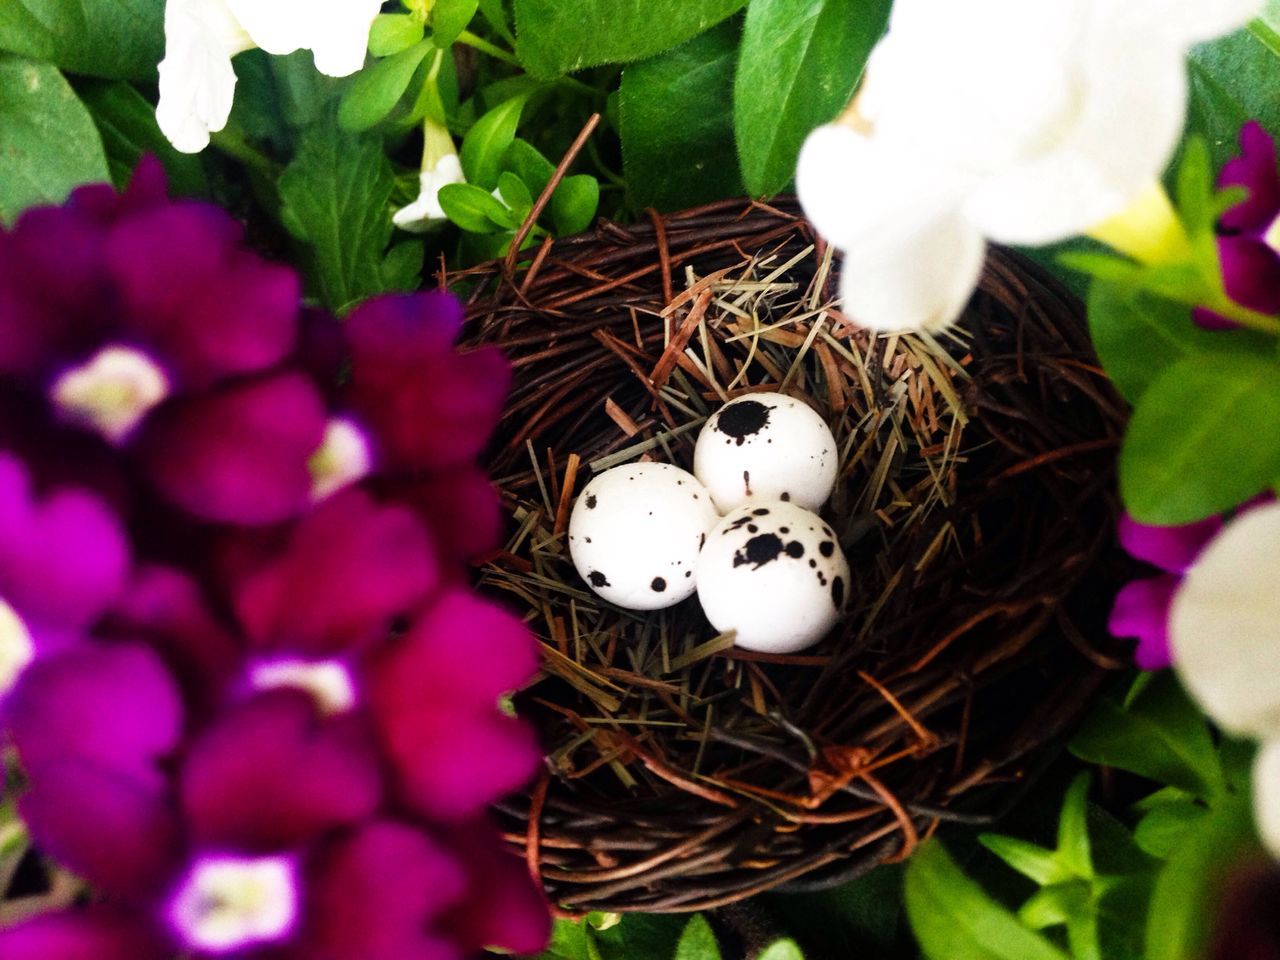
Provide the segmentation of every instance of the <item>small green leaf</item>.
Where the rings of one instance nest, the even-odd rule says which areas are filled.
[[[710,28],[741,8],[746,0],[552,0],[515,0],[517,55],[528,71],[536,77],[549,78],[599,64],[632,62],[656,55]]]
[[[1119,462],[1120,487],[1127,509],[1139,522],[1163,525],[1187,524],[1221,512],[1240,504],[1280,479],[1280,445],[1264,440],[1280,435],[1280,364],[1270,358],[1236,354],[1185,358],[1160,374],[1141,397],[1129,426]]]
[[[485,190],[470,183],[446,185],[440,189],[439,196],[440,205],[451,221],[468,232],[486,234],[497,233],[518,228],[520,222],[504,204]]]
[[[700,914],[695,914],[686,925],[677,945],[674,960],[721,960],[721,954],[713,933],[706,919]]]
[[[450,46],[467,27],[476,13],[479,5],[478,0],[436,0],[432,13],[432,40],[440,49]]]
[[[1170,673],[1155,676],[1124,710],[1108,699],[1098,703],[1070,744],[1072,753],[1088,762],[1120,768],[1183,789],[1196,796],[1210,798],[1219,797],[1225,788],[1220,763],[1203,716],[1186,695]]]
[[[1041,930],[1066,924],[1073,911],[1078,907],[1080,893],[1083,883],[1059,884],[1043,887],[1037,891],[1019,908],[1018,917],[1024,925],[1034,930]]]
[[[515,173],[525,184],[535,198],[540,195],[554,174],[555,168],[538,150],[525,140],[516,138],[508,149],[503,162],[504,167]]]
[[[1154,806],[1136,825],[1134,836],[1138,845],[1144,852],[1161,859],[1169,858],[1208,814],[1207,808],[1189,799],[1179,799]]]
[[[380,14],[375,18],[371,27],[369,39],[369,51],[374,57],[381,58],[392,56],[408,49],[422,40],[424,36],[424,28],[422,23],[417,17],[407,14]]]
[[[563,179],[552,196],[549,206],[550,215],[558,236],[569,236],[586,230],[594,219],[599,203],[599,184],[595,177],[588,174],[579,174]]]
[[[1013,914],[994,900],[960,870],[937,840],[931,840],[919,849],[908,864],[904,893],[907,912],[923,953],[930,960],[1068,960],[1067,956],[1047,939],[1024,926]]]
[[[109,180],[109,170],[101,138],[89,112],[56,67],[0,53],[0,223],[10,223],[29,206],[62,202],[73,188],[84,183]]]
[[[460,152],[460,160],[468,182],[488,190],[495,188],[502,169],[503,159],[514,140],[521,114],[530,94],[526,92],[506,100],[487,112],[473,125],[464,138]]]
[[[432,47],[427,41],[420,41],[411,47],[376,63],[359,74],[352,85],[343,96],[339,112],[339,120],[344,129],[355,132],[368,130],[384,119],[395,107],[405,92],[422,62]]]
[[[1056,853],[1020,839],[1002,835],[984,833],[979,836],[979,842],[1013,869],[1042,886],[1060,883],[1072,877],[1065,871]]]
[[[628,189],[633,206],[672,210],[743,193],[732,127],[733,78],[737,60],[738,26],[731,21],[651,60],[627,68],[623,74],[619,97],[621,141]]]
[[[499,176],[498,189],[502,199],[516,217],[522,222],[533,207],[533,198],[529,189],[518,176],[510,172],[504,172]]]
[[[1073,781],[1066,794],[1059,822],[1057,854],[1064,870],[1072,876],[1091,880],[1094,874],[1087,818],[1087,797],[1089,786],[1089,775],[1083,772]]]
[[[790,938],[776,941],[768,946],[758,955],[757,960],[805,960],[804,956],[797,943]]]
[[[871,50],[885,29],[891,0],[749,0],[734,89],[734,128],[746,187],[752,196],[776,194],[792,181],[801,144],[811,130],[835,117],[849,100]]]
[[[482,14],[491,27],[509,44],[514,46],[516,41],[509,24],[504,0],[479,0],[479,7]]]

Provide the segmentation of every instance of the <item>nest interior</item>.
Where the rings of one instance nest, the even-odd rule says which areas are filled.
[[[548,762],[534,788],[498,808],[505,828],[561,910],[678,911],[712,908],[783,884],[822,886],[906,854],[942,821],[983,821],[1006,807],[1118,661],[1099,639],[1109,583],[1098,561],[1109,552],[1115,513],[1113,466],[1125,409],[1095,363],[1077,302],[1040,269],[1011,253],[993,249],[978,291],[959,326],[941,336],[869,336],[834,308],[836,263],[792,204],[729,202],[541,246],[526,267],[494,262],[447,278],[469,292],[467,344],[497,343],[511,355],[517,375],[489,464],[511,516],[511,538],[479,568],[480,586],[522,610],[542,643],[543,672],[515,701],[539,729]],[[804,398],[828,419],[840,448],[840,480],[824,514],[849,556],[853,584],[845,618],[826,641],[800,655],[774,656],[739,651],[705,621],[695,598],[655,615],[610,607],[591,593],[569,560],[566,527],[575,494],[596,470],[644,458],[690,467],[697,430],[721,402],[765,388]]]

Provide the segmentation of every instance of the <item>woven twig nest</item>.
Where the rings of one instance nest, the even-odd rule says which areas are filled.
[[[980,821],[1007,806],[1116,661],[1096,645],[1106,588],[1089,579],[1114,536],[1113,464],[1124,411],[1091,354],[1079,304],[1035,265],[996,249],[961,326],[938,337],[868,336],[833,308],[834,259],[791,205],[735,201],[544,245],[526,271],[492,263],[448,278],[469,293],[467,342],[500,344],[513,359],[517,373],[490,465],[512,519],[508,546],[481,566],[480,587],[522,608],[543,644],[543,676],[516,699],[519,709],[539,726],[548,769],[527,795],[501,805],[505,828],[562,910],[679,911],[711,908],[784,884],[822,885],[906,854],[942,820]],[[772,656],[738,651],[708,625],[695,598],[658,615],[622,611],[598,600],[574,572],[564,535],[573,498],[594,471],[644,457],[689,467],[699,426],[724,399],[763,388],[803,397],[826,417],[842,450],[837,492],[823,512],[849,554],[854,587],[846,618],[830,638],[802,655]]]

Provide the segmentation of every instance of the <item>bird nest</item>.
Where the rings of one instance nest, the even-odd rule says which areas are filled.
[[[557,906],[564,911],[684,911],[712,908],[780,885],[819,887],[906,855],[942,821],[986,822],[1011,804],[1117,662],[1100,625],[1108,581],[1096,562],[1109,551],[1116,511],[1113,467],[1125,409],[1096,364],[1076,301],[1041,269],[1011,252],[992,250],[978,290],[959,325],[942,335],[868,335],[834,307],[837,261],[791,204],[732,201],[544,245],[523,265],[495,262],[448,276],[468,302],[467,344],[499,344],[517,372],[489,464],[510,515],[509,540],[478,569],[480,588],[520,608],[541,642],[542,674],[514,700],[542,737],[546,769],[527,794],[500,804],[498,816]],[[612,466],[648,458],[689,468],[700,425],[725,400],[760,389],[802,397],[826,418],[840,446],[838,489],[822,512],[849,556],[853,584],[845,618],[827,640],[797,656],[740,651],[706,622],[695,598],[657,614],[619,610],[593,595],[570,562],[566,529],[574,497],[591,475]]]

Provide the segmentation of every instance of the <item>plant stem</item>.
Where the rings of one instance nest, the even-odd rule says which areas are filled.
[[[514,54],[501,48],[487,40],[474,34],[467,30],[463,30],[457,38],[458,41],[500,60],[512,65],[519,66],[519,61]]]

